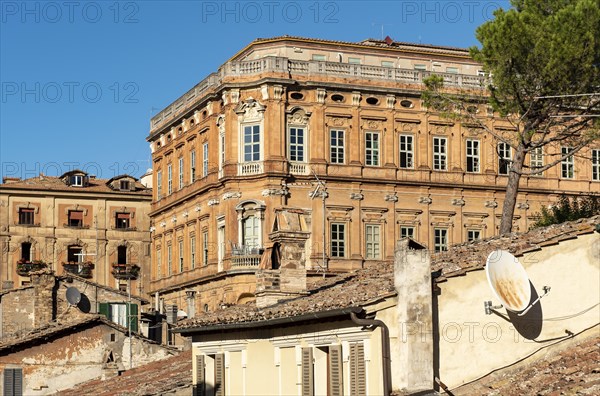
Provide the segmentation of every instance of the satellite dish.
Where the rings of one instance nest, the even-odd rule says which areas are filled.
[[[66,291],[66,298],[69,304],[74,306],[78,305],[81,300],[81,294],[77,288],[75,287],[68,287]]]
[[[520,312],[524,310],[528,307],[531,297],[531,291],[529,279],[525,270],[517,258],[507,251],[503,250],[495,250],[489,254],[486,263],[486,273],[489,284],[494,294],[508,310],[515,312]]]

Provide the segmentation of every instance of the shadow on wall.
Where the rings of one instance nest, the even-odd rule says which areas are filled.
[[[81,298],[77,306],[83,313],[90,313],[91,309],[91,303],[89,299],[85,294],[81,293]]]
[[[541,334],[543,323],[543,316],[541,300],[533,306],[524,316],[518,316],[518,313],[507,310],[509,320],[512,324],[517,332],[526,339],[530,340],[534,340]],[[533,284],[529,280],[531,292],[531,297],[528,306],[529,306],[540,297]]]
[[[224,394],[221,390],[220,387],[214,388],[211,385],[203,383],[205,384],[197,384],[193,385],[193,391],[192,395],[195,396],[220,396]]]

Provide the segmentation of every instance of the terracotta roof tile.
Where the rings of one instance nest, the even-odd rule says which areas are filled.
[[[59,177],[49,176],[38,176],[30,178],[16,181],[8,183],[0,184],[0,191],[4,189],[18,189],[44,191],[56,191],[75,192],[84,194],[89,193],[109,193],[125,195],[137,195],[151,197],[152,192],[138,181],[135,182],[135,191],[120,191],[112,189],[108,184],[109,179],[104,179],[90,178],[88,186],[79,187],[66,185]]]

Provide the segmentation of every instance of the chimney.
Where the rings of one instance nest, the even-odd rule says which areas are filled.
[[[432,319],[432,296],[431,267],[429,251],[422,245],[409,238],[404,238],[396,244],[394,268],[394,283],[398,298],[397,312],[400,335],[398,355],[391,358],[399,362],[398,367],[402,367],[402,370],[396,373],[400,389],[408,394],[419,393],[423,391],[430,391],[434,389]]]
[[[273,231],[268,235],[274,246],[266,250],[263,254],[260,268],[257,272],[256,303],[258,308],[263,308],[277,303],[284,300],[306,295],[306,259],[305,244],[310,235],[306,222],[307,213],[303,210],[289,209],[280,209],[275,211],[275,219]]]
[[[30,273],[31,282],[34,288],[34,321],[33,326],[36,328],[48,324],[54,319],[55,315],[54,309],[55,305],[55,289],[56,279],[52,270],[46,269]]]
[[[3,177],[3,184],[8,184],[15,183],[21,181],[21,178],[19,177]]]

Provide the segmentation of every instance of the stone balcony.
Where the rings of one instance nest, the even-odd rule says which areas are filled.
[[[140,268],[137,264],[133,264],[113,263],[112,266],[112,272],[113,276],[117,279],[125,280],[129,279],[130,280],[134,280],[138,278],[140,270]]]
[[[17,274],[21,276],[29,276],[31,272],[39,271],[48,267],[47,263],[37,260],[31,261],[23,260],[19,260],[17,263],[16,270]]]

